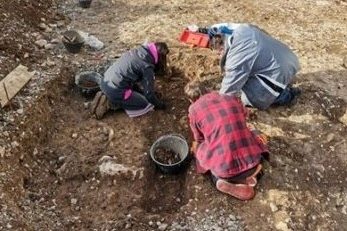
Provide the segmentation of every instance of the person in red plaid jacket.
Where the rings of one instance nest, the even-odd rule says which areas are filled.
[[[257,183],[257,175],[261,172],[262,166],[260,163],[263,154],[268,154],[268,150],[263,139],[250,130],[246,123],[246,109],[238,98],[234,96],[221,94],[217,92],[208,92],[201,82],[194,81],[187,84],[184,91],[192,103],[189,108],[189,122],[194,138],[192,150],[196,159],[197,169],[198,173],[210,173],[213,181],[219,191],[226,193],[241,200],[248,200],[253,198],[255,194],[254,187]]]

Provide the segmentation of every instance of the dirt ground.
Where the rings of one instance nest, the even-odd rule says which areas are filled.
[[[283,230],[347,230],[347,145],[346,141],[347,63],[347,1],[276,1],[272,0],[258,1],[193,1],[189,0],[147,1],[94,0],[90,9],[82,9],[76,6],[75,1],[69,0],[40,6],[22,0],[37,10],[37,19],[23,31],[39,34],[34,39],[44,38],[50,42],[68,27],[91,33],[105,43],[106,48],[98,52],[85,47],[81,53],[74,55],[67,53],[61,43],[55,45],[54,49],[41,49],[36,46],[23,53],[19,53],[19,57],[28,52],[33,55],[27,63],[3,47],[11,46],[6,42],[1,42],[1,74],[6,75],[17,63],[21,62],[36,70],[36,77],[13,101],[14,108],[5,108],[0,118],[0,230]],[[193,160],[185,172],[178,175],[164,175],[157,171],[149,157],[150,146],[161,135],[178,132],[191,141],[187,120],[187,110],[189,103],[183,93],[183,87],[191,78],[205,80],[214,88],[218,88],[221,78],[218,67],[218,54],[207,49],[191,48],[179,43],[177,39],[182,29],[189,24],[208,25],[219,22],[247,22],[256,24],[289,45],[299,56],[301,67],[295,85],[304,90],[296,105],[288,108],[280,107],[262,111],[254,110],[249,122],[269,136],[271,156],[270,162],[265,162],[265,173],[258,185],[256,198],[247,202],[242,202],[224,195],[215,190],[208,177],[196,174]],[[91,98],[84,97],[74,85],[74,75],[81,70],[96,70],[101,72],[124,51],[148,40],[161,40],[169,43],[171,76],[157,77],[157,89],[169,105],[167,111],[156,111],[140,118],[129,119],[123,111],[109,112],[102,121],[90,117],[88,108]],[[47,17],[45,22],[51,30],[37,27],[41,17]],[[1,14],[14,11],[2,1]],[[64,21],[71,24],[56,26],[63,15],[69,18]],[[23,45],[35,41],[23,38]],[[17,27],[9,26],[15,32]]]

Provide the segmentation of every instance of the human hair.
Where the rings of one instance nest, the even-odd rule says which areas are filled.
[[[225,40],[224,36],[223,36],[220,34],[215,34],[217,35],[213,35],[210,40],[209,45],[210,49],[215,50],[221,50],[219,49],[223,48]]]
[[[195,101],[201,96],[207,93],[208,91],[205,85],[203,82],[196,80],[194,80],[190,82],[185,86],[184,91],[187,96],[190,100]]]
[[[156,42],[154,43],[157,49],[158,55],[158,62],[155,66],[155,70],[154,68],[155,73],[159,75],[163,75],[166,73],[167,69],[167,56],[169,52],[169,50],[168,45],[164,42]]]

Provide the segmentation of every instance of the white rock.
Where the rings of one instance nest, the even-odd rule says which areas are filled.
[[[343,60],[343,65],[346,69],[347,67],[347,56],[345,56]]]
[[[73,133],[72,135],[72,139],[73,137],[74,139],[78,137],[78,134],[77,133]]]
[[[339,118],[339,121],[342,123],[347,126],[347,108],[343,116]]]
[[[19,146],[19,143],[16,141],[15,141],[11,142],[12,149],[13,148],[15,148]]]
[[[84,102],[84,109],[88,109],[90,105],[90,103],[88,102]]]
[[[60,43],[60,39],[56,38],[54,40],[53,38],[50,42],[50,43],[55,44],[56,44]]]
[[[96,37],[87,33],[80,31],[78,32],[84,40],[85,44],[86,44],[93,49],[98,50],[100,50],[104,48],[104,43],[102,42]]]
[[[6,149],[5,148],[5,147],[0,146],[0,157],[3,158],[5,154]]]
[[[342,213],[346,215],[347,215],[347,206],[345,205],[344,205],[341,210]]]
[[[71,200],[71,204],[74,205],[78,204],[77,203],[77,199],[76,198],[72,198]]]
[[[49,43],[44,39],[40,39],[36,41],[35,42],[35,43],[38,47],[43,48]]]
[[[53,49],[55,45],[50,43],[46,43],[48,44],[44,45],[44,48],[48,50],[49,50]]]
[[[284,231],[289,231],[292,229],[289,229],[287,223],[281,221],[277,223],[276,222],[275,226],[277,230]]]
[[[33,153],[34,157],[35,156],[39,153],[38,152],[37,148],[34,148]]]
[[[23,114],[24,111],[23,108],[21,108],[16,111],[18,114]]]
[[[39,24],[39,28],[43,30],[47,30],[48,26],[46,24],[42,22],[42,23]]]
[[[167,224],[163,223],[164,224],[160,224],[158,227],[158,229],[162,231],[167,230],[165,229],[169,226]]]
[[[274,212],[278,211],[278,207],[273,203],[272,202],[268,205],[270,206],[272,212]]]

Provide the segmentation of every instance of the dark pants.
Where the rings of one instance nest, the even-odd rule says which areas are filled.
[[[106,96],[111,103],[114,108],[120,107],[126,110],[141,110],[146,108],[149,104],[148,100],[146,99],[144,95],[138,92],[133,90],[132,94],[128,99],[124,99],[124,93],[126,89],[120,89],[115,86],[110,86],[103,82],[102,81],[100,86],[102,91]]]
[[[238,183],[244,183],[245,179],[250,176],[256,171],[257,167],[256,165],[255,167],[250,169],[246,171],[241,173],[241,174],[228,178],[221,178],[216,176],[211,173],[211,179],[215,186],[216,184],[216,183],[218,179],[222,179],[228,181],[228,182],[237,184]]]

